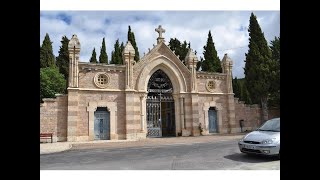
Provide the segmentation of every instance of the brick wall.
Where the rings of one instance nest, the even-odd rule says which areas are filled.
[[[53,133],[53,140],[54,142],[61,141],[66,141],[67,133],[67,95],[61,95],[54,98],[45,98],[43,103],[40,104],[40,133]],[[46,141],[47,140],[42,140],[42,141]]]

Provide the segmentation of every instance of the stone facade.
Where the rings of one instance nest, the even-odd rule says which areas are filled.
[[[103,107],[108,113],[108,136],[111,140],[124,139],[142,139],[148,136],[150,126],[147,115],[147,100],[149,91],[148,86],[150,79],[154,73],[160,70],[165,73],[172,85],[171,94],[173,101],[174,110],[170,111],[174,114],[170,122],[175,124],[174,136],[200,136],[199,124],[203,127],[203,134],[210,134],[209,126],[211,122],[209,116],[209,110],[213,109],[216,113],[216,133],[235,133],[240,132],[238,119],[244,119],[248,130],[253,129],[259,122],[260,116],[260,109],[255,106],[248,107],[234,98],[232,87],[232,60],[225,54],[222,63],[223,73],[196,72],[196,65],[198,60],[191,48],[186,57],[184,65],[165,43],[162,33],[166,32],[160,25],[156,30],[159,34],[156,45],[136,63],[134,59],[135,52],[130,42],[126,44],[123,54],[123,65],[108,65],[79,62],[81,49],[80,42],[76,35],[72,37],[69,43],[70,58],[68,95],[59,96],[55,99],[45,99],[40,108],[41,132],[54,132],[54,141],[91,141],[95,139],[97,117],[96,112]],[[160,95],[160,107],[161,103],[161,93]]]

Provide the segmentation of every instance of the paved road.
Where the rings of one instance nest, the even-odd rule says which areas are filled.
[[[40,170],[50,169],[59,170],[145,170],[186,170],[190,169],[199,170],[223,170],[228,169],[232,170],[239,169],[245,170],[252,169],[256,170],[261,169],[269,170],[280,169],[280,161],[273,158],[257,156],[251,156],[241,153],[238,148],[236,140],[226,140],[228,141],[212,142],[163,145],[138,147],[122,147],[108,148],[104,147],[94,148],[86,148],[76,147],[71,150],[63,152],[50,154],[40,155]]]

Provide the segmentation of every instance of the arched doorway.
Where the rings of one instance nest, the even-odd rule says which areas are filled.
[[[106,110],[108,109],[105,107],[97,107],[96,111],[94,113],[94,140],[110,140],[110,112]]]
[[[147,131],[148,129],[147,137],[158,137],[171,136],[175,136],[175,117],[174,100],[172,96],[173,88],[172,84],[169,78],[163,71],[159,69],[153,74],[149,80],[147,88],[148,93],[147,97],[146,106]]]

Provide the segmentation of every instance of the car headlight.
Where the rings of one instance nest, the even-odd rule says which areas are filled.
[[[267,139],[262,141],[261,143],[264,144],[271,144],[275,142],[276,138],[271,138],[273,139]]]

